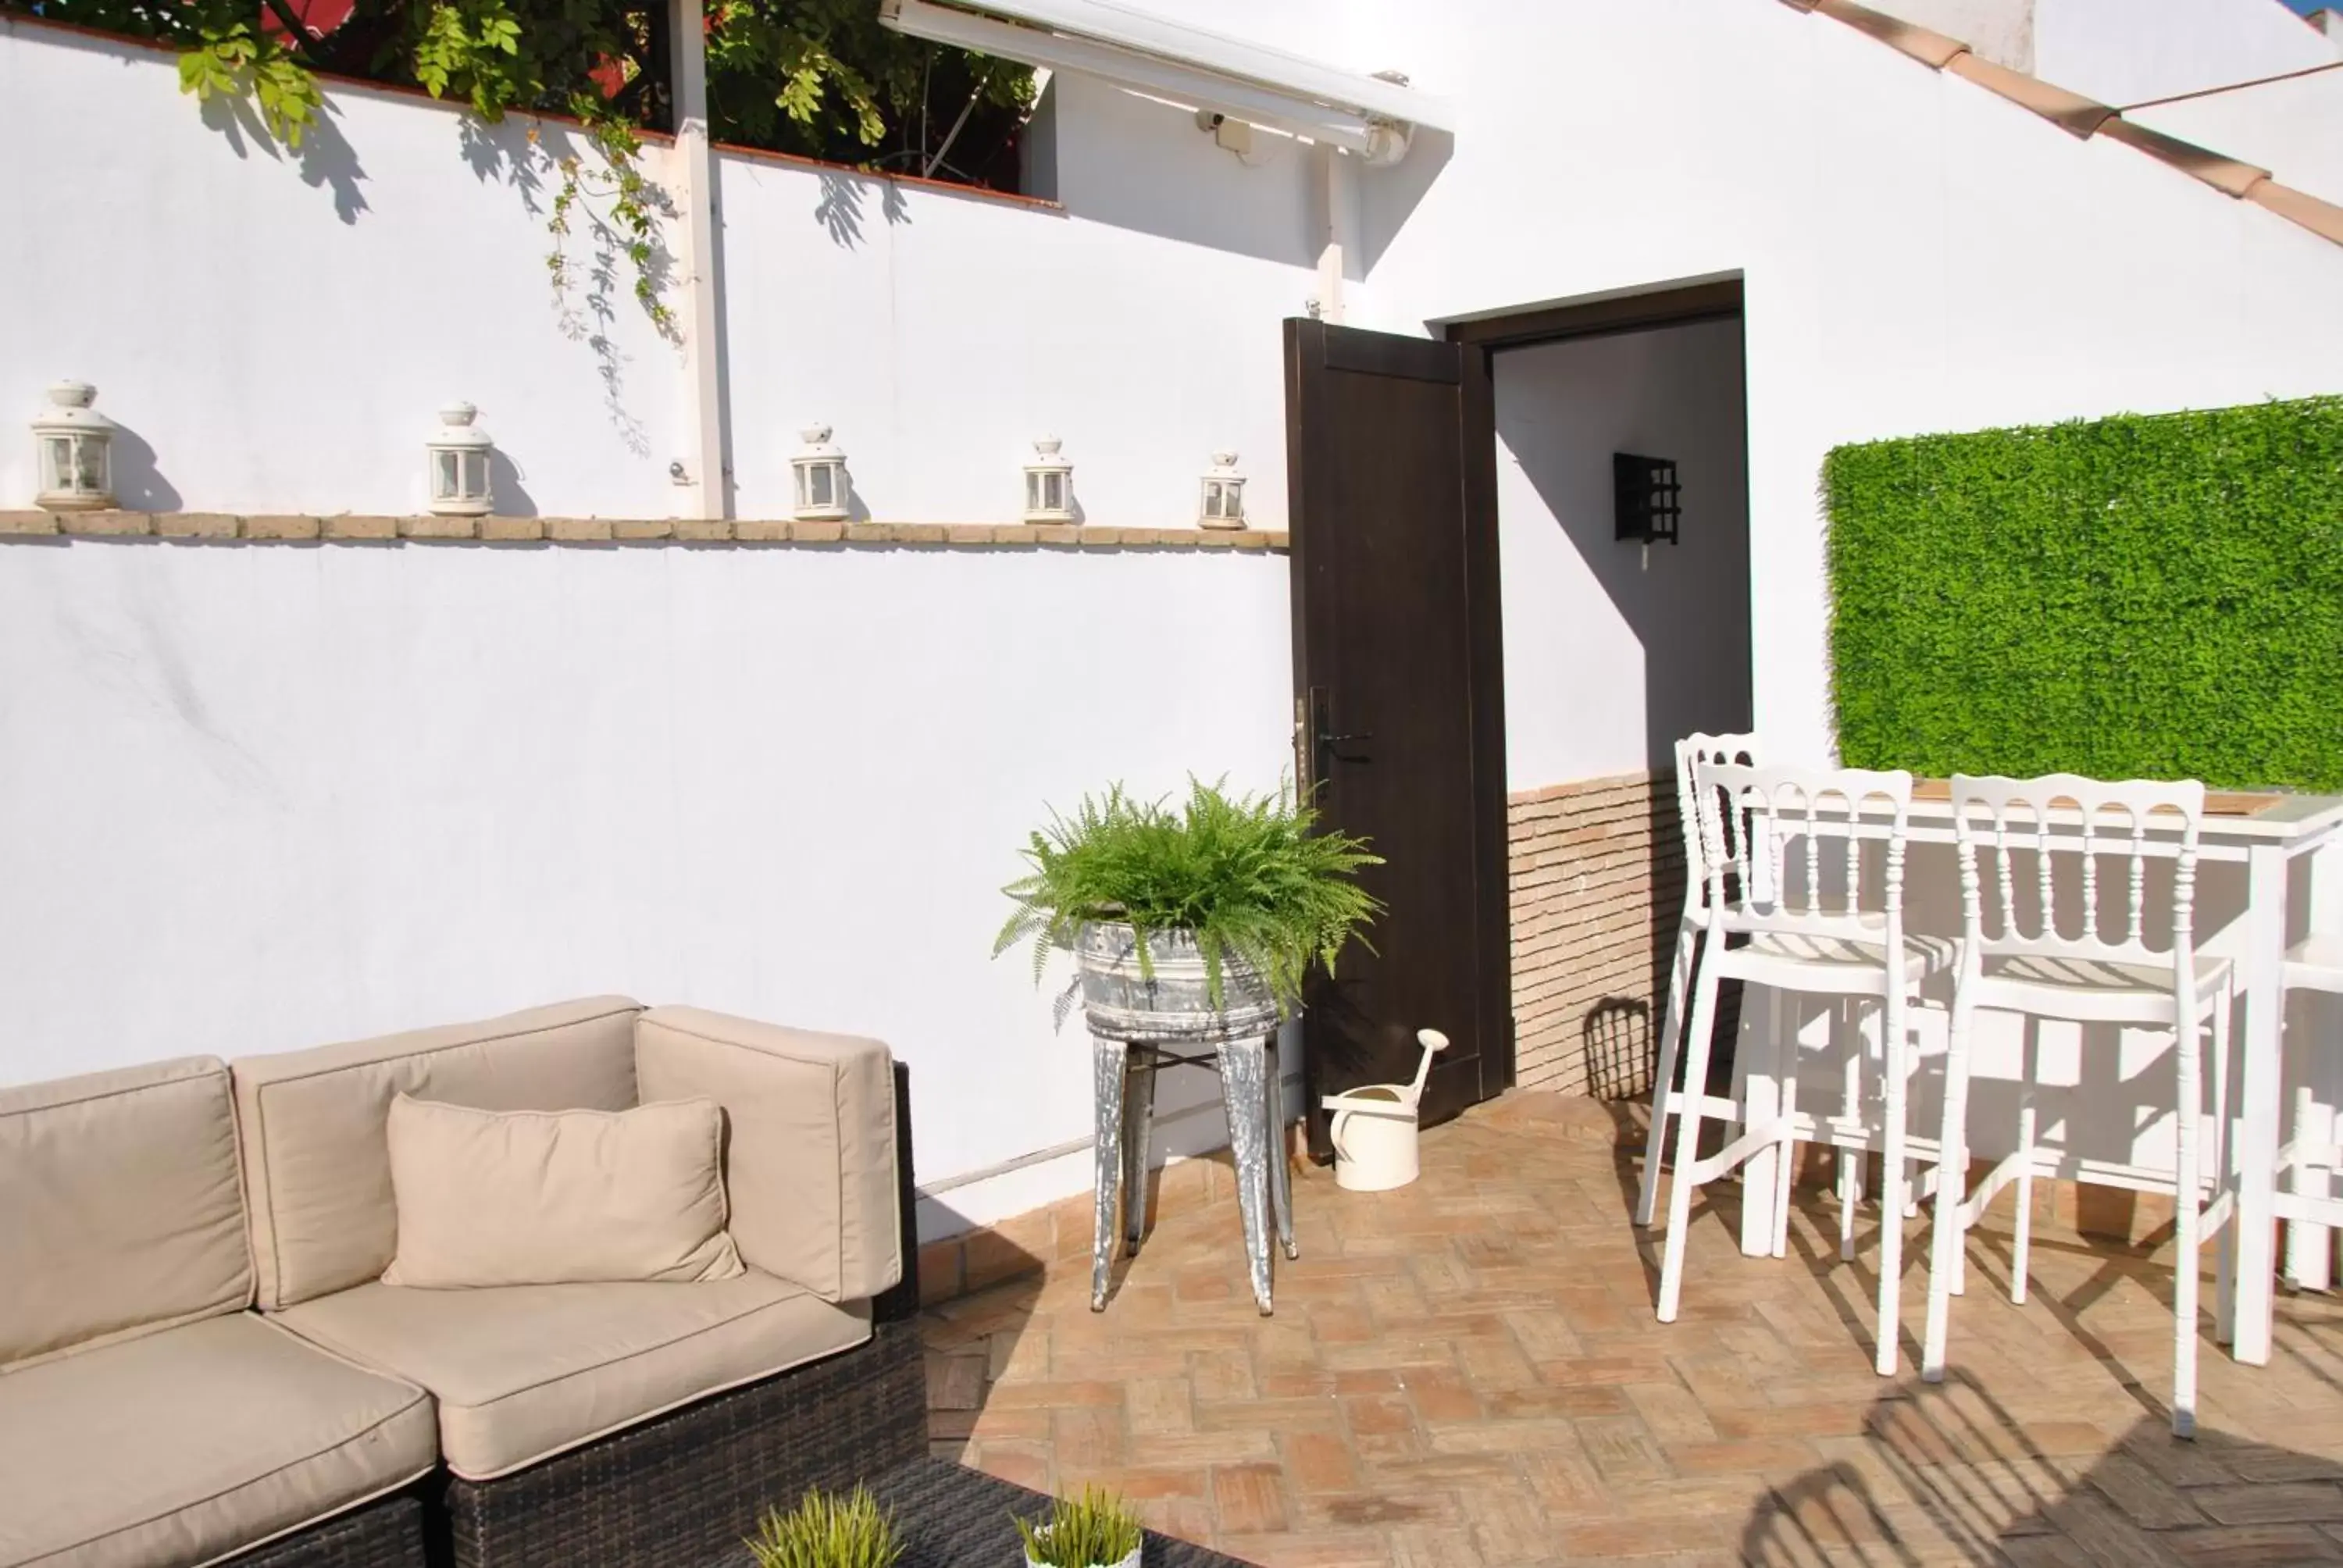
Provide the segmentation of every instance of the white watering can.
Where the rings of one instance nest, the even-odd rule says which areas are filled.
[[[1419,1105],[1434,1054],[1450,1045],[1447,1035],[1426,1028],[1416,1034],[1424,1052],[1412,1083],[1370,1085],[1322,1098],[1322,1107],[1331,1113],[1330,1138],[1335,1151],[1335,1172],[1338,1184],[1346,1190],[1370,1191],[1392,1190],[1412,1183],[1419,1174],[1417,1139]]]

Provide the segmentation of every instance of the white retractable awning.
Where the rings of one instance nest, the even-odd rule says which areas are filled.
[[[1376,163],[1394,163],[1404,156],[1415,126],[1453,130],[1446,105],[1389,77],[1359,74],[1102,0],[880,0],[882,23],[903,33],[1041,66],[1093,75],[1146,94],[1345,149]]]

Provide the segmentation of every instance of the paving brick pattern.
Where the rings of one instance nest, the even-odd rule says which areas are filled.
[[[2170,1264],[2162,1253],[2037,1225],[2030,1303],[2007,1302],[2006,1237],[1975,1232],[1969,1293],[1956,1304],[1953,1376],[1930,1388],[1909,1371],[1926,1288],[1918,1262],[1906,1282],[1906,1376],[1880,1381],[1870,1371],[1873,1235],[1856,1263],[1839,1263],[1828,1197],[1803,1194],[1787,1260],[1745,1260],[1735,1251],[1729,1182],[1695,1211],[1684,1310],[1674,1326],[1653,1322],[1651,1243],[1630,1227],[1635,1119],[1589,1100],[1520,1092],[1425,1136],[1423,1181],[1396,1194],[1345,1194],[1322,1171],[1303,1171],[1295,1193],[1301,1261],[1279,1264],[1276,1316],[1259,1318],[1243,1286],[1233,1204],[1171,1216],[1124,1271],[1106,1312],[1089,1312],[1081,1261],[939,1306],[927,1318],[931,1441],[936,1452],[1037,1489],[1103,1483],[1132,1496],[1158,1528],[1274,1568],[1630,1561],[1643,1563],[2157,1565],[2343,1563],[2343,1305],[2319,1296],[2284,1298],[2273,1364],[2243,1369],[2206,1342],[2197,1443],[2168,1438]]]

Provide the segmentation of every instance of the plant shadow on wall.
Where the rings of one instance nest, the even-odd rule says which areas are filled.
[[[238,158],[250,158],[254,148],[273,160],[292,162],[304,184],[330,190],[337,217],[346,225],[355,225],[360,213],[370,210],[359,186],[367,179],[356,151],[336,122],[341,112],[330,104],[321,102],[304,136],[290,146],[273,134],[249,102],[240,97],[212,95],[204,101],[199,111],[202,123],[221,135]]]
[[[591,350],[603,385],[605,409],[632,455],[648,456],[650,445],[642,423],[626,408],[623,394],[628,357],[615,344],[621,267],[632,267],[634,300],[663,339],[679,348],[683,338],[673,313],[664,302],[673,269],[673,257],[664,242],[665,224],[677,216],[667,192],[639,176],[629,149],[623,156],[613,152],[608,130],[588,129],[598,158],[593,163],[565,127],[531,126],[527,139],[530,154],[546,158],[564,182],[554,196],[548,227],[556,242],[546,261],[561,332]]]
[[[621,287],[663,338],[679,338],[669,298],[674,266],[662,236],[675,208],[641,170],[641,134],[676,129],[669,7],[639,0],[187,0],[162,7],[143,0],[0,0],[0,12],[162,44],[177,51],[180,85],[242,157],[249,142],[297,165],[308,184],[329,186],[345,224],[367,207],[358,187],[365,177],[319,84],[327,74],[416,88],[464,107],[463,156],[482,179],[504,176],[554,240],[548,258],[561,329],[593,351],[611,416],[632,450],[648,451],[647,437],[622,400],[626,356],[615,346]],[[1035,93],[1031,69],[908,36],[881,25],[873,0],[727,0],[709,8],[704,33],[709,134],[715,140],[876,170],[898,167],[962,185],[1013,190]],[[860,240],[860,192],[833,179],[820,216],[841,245]],[[888,220],[903,221],[900,194],[886,186]],[[507,116],[542,118],[509,140]]]
[[[557,323],[564,337],[588,348],[604,391],[604,410],[629,452],[639,457],[649,455],[649,432],[625,403],[626,371],[634,360],[617,343],[623,286],[657,333],[671,346],[681,347],[680,327],[665,301],[676,263],[664,236],[678,213],[666,189],[640,175],[631,134],[611,126],[566,125],[558,121],[488,122],[467,116],[458,125],[460,156],[480,181],[507,185],[531,216],[544,218],[552,245],[544,258]],[[497,479],[499,511],[504,510],[504,479]]]
[[[863,241],[862,206],[867,190],[875,185],[880,190],[882,217],[890,226],[910,223],[907,201],[897,182],[846,171],[825,171],[819,176],[820,197],[812,213],[836,245],[848,249],[859,248]]]

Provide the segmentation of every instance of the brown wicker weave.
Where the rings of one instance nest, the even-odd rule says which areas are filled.
[[[227,1560],[218,1568],[423,1568],[426,1562],[421,1505],[413,1493],[401,1493],[377,1501],[301,1532]]]
[[[769,1502],[796,1498],[810,1486],[841,1487],[923,1452],[927,1442],[923,1360],[916,1322],[881,1324],[866,1345],[692,1405],[502,1479],[476,1483],[451,1476],[445,1483],[444,1503],[457,1568],[646,1568],[709,1562],[739,1545]]]

